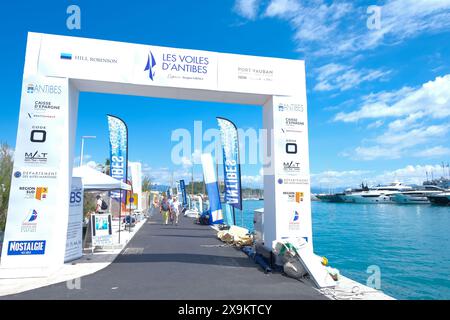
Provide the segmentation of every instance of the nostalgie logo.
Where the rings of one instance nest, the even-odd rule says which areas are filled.
[[[40,93],[51,94],[60,95],[62,92],[62,87],[58,85],[38,84],[28,84],[26,89],[28,94],[33,94]]]
[[[35,209],[31,209],[28,213],[25,220],[22,222],[21,231],[27,233],[36,232],[37,225],[38,213]]]
[[[47,163],[48,157],[47,158],[48,153],[41,152],[37,151],[33,152],[29,152],[31,153],[25,152],[25,156],[24,159],[25,163],[34,164],[43,164]]]
[[[34,240],[30,241],[9,241],[7,255],[43,255],[45,254],[45,250],[46,242],[45,240]]]
[[[149,51],[147,63],[145,68],[144,71],[148,71],[149,75],[149,79],[154,80],[155,72],[154,68],[156,67],[156,61],[151,51]]]
[[[24,198],[26,199],[30,199],[43,200],[47,198],[48,191],[48,187],[35,187],[21,186],[23,187],[19,187],[19,190],[25,193]]]

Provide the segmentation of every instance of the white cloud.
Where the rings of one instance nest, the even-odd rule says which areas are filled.
[[[262,18],[276,18],[289,22],[294,30],[294,38],[300,51],[308,51],[316,55],[329,55],[340,56],[344,54],[373,49],[384,44],[395,44],[422,34],[445,31],[450,29],[450,1],[446,0],[387,0],[381,8],[380,29],[367,29],[367,22],[371,14],[367,13],[368,4],[359,6],[355,5],[353,1],[341,1],[311,0],[307,1],[293,0],[270,0],[267,5]],[[236,0],[235,9],[238,14],[250,20],[254,20],[258,14],[260,4],[265,2],[253,0]]]
[[[330,170],[326,171],[314,174],[315,173],[311,174],[311,183],[313,187],[342,187],[360,184],[371,172],[366,170],[359,170],[337,171]]]
[[[283,18],[288,16],[298,11],[300,7],[300,6],[297,0],[274,0],[269,3],[269,4],[265,11],[264,15],[268,17],[279,17]]]
[[[427,178],[431,179],[432,173],[435,178],[442,176],[447,176],[448,172],[448,168],[442,169],[441,165],[408,165],[399,169],[389,170],[379,173],[372,171],[360,170],[338,171],[327,171],[315,174],[311,174],[311,182],[313,187],[331,188],[342,187],[355,187],[359,185],[363,182],[373,186],[380,184],[382,185],[390,183],[395,181],[399,181],[405,184],[414,184],[421,185]]]
[[[428,82],[417,88],[404,87],[396,91],[371,94],[362,98],[362,104],[357,110],[348,112],[340,112],[334,117],[334,121],[350,123],[371,119],[379,119],[374,123],[368,124],[372,130],[386,123],[384,132],[377,132],[373,130],[373,137],[366,135],[364,137],[365,143],[371,142],[376,144],[357,147],[353,152],[347,152],[347,156],[358,160],[395,159],[409,155],[413,156],[423,151],[425,147],[429,149],[434,145],[445,142],[450,128],[448,121],[450,114],[450,74]],[[432,148],[428,154],[435,156]],[[443,151],[435,149],[438,153]]]
[[[334,119],[336,121],[351,122],[355,122],[362,119],[370,119],[379,118],[408,116],[415,113],[422,112],[424,117],[426,115],[436,119],[443,118],[450,116],[450,74],[437,78],[424,84],[419,88],[413,90],[408,87],[403,88],[395,92],[376,94],[366,97],[366,101],[358,110],[346,113],[342,112],[337,114]]]
[[[367,129],[375,129],[381,127],[384,123],[385,122],[381,120],[377,120],[377,121],[370,123],[367,127]]]
[[[382,159],[397,159],[401,157],[401,150],[395,146],[386,147],[382,147],[378,145],[374,146],[368,147],[356,147],[354,151],[345,155],[355,160],[363,160],[367,161],[381,158]]]
[[[409,165],[405,167],[391,171],[386,171],[378,175],[373,178],[373,184],[384,184],[395,181],[399,181],[408,184],[414,184],[421,185],[427,178],[427,172],[428,174],[428,178],[431,179],[431,174],[433,174],[434,178],[440,177],[442,175],[446,176],[448,172],[443,172],[441,165]]]
[[[262,168],[258,171],[260,172],[256,175],[242,175],[241,178],[242,185],[245,187],[260,188],[264,187],[263,186],[263,170]]]
[[[236,0],[235,2],[234,9],[239,15],[247,19],[252,20],[256,18],[257,17],[259,8],[260,0]]]
[[[385,71],[369,69],[365,69],[357,70],[348,66],[332,63],[316,68],[318,82],[314,88],[317,91],[328,91],[337,89],[343,91],[357,87],[362,83],[377,80],[382,80],[392,72],[388,71]]]
[[[415,154],[416,157],[422,157],[429,158],[438,157],[449,156],[450,154],[450,148],[445,147],[441,146],[436,146],[418,152],[416,153]]]

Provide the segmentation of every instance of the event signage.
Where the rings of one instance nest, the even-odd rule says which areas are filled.
[[[65,262],[71,261],[80,258],[82,255],[82,251],[83,247],[82,244],[83,222],[83,189],[81,177],[73,177],[72,180],[71,190],[69,198],[69,218],[68,223],[66,245],[65,258]]]
[[[70,205],[69,200],[78,107],[78,90],[83,91],[177,99],[262,106],[263,129],[270,133],[270,142],[263,144],[265,158],[263,163],[264,177],[264,244],[269,250],[273,240],[285,237],[296,237],[307,238],[312,248],[312,227],[311,222],[307,111],[304,61],[161,47],[147,45],[35,33],[28,33],[23,75],[22,91],[8,215],[1,261],[1,267],[39,266],[58,265],[64,262],[68,218]],[[116,175],[126,178],[126,159],[120,154],[110,161]],[[45,198],[37,199],[18,187],[48,188]],[[284,192],[301,192],[305,195],[300,203],[284,201]],[[229,163],[233,168],[237,163]]]
[[[122,182],[127,183],[127,176],[128,156],[127,152],[128,144],[128,130],[126,125],[124,121],[117,117],[111,115],[107,115],[109,132],[110,156],[110,176]],[[112,191],[110,196],[114,199],[120,199],[120,192],[116,191]],[[125,198],[123,196],[123,201]]]
[[[182,205],[185,206],[188,204],[187,199],[186,187],[185,182],[184,180],[180,180],[179,182],[181,194],[182,196]]]
[[[204,180],[209,200],[209,209],[211,213],[211,217],[210,222],[213,224],[223,224],[223,217],[220,199],[219,189],[215,172],[215,167],[214,162],[212,157],[210,153],[205,153],[201,155],[201,161],[203,170]]]
[[[96,246],[113,245],[112,230],[112,219],[111,214],[92,214],[91,217],[92,246]]]
[[[54,263],[64,263],[65,243],[67,229],[68,213],[64,208],[68,202],[69,186],[63,182],[68,169],[68,141],[62,133],[68,122],[68,84],[67,79],[33,76],[24,78],[22,89],[22,94],[17,139],[14,155],[14,165],[12,177],[4,242],[2,249],[1,266],[14,268],[26,265],[30,267],[46,267]]]
[[[237,128],[230,120],[223,118],[217,117],[218,124],[220,129],[221,138],[223,155],[224,181],[225,187],[225,202],[231,206],[242,211],[241,175],[239,153],[239,141]]]

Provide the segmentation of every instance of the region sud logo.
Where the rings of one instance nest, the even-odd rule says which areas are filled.
[[[154,80],[155,72],[154,67],[155,69],[156,63],[155,59],[151,51],[149,51],[147,63],[145,67],[144,71],[148,71],[148,73],[149,79],[153,81]]]

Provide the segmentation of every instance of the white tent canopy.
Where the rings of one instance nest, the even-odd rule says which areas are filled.
[[[109,190],[119,190],[117,189],[126,190],[131,190],[131,186],[123,182],[113,178],[88,166],[83,166],[81,167],[77,167],[73,169],[73,177],[79,177],[82,179],[82,183],[84,190],[100,190],[104,191]]]

